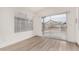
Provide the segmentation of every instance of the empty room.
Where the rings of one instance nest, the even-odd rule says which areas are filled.
[[[79,35],[78,37],[79,33],[79,8],[77,7],[0,7],[0,51],[79,51]]]

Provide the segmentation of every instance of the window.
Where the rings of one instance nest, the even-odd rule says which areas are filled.
[[[32,20],[27,19],[20,17],[15,16],[14,18],[15,20],[15,32],[19,32],[30,31],[33,29],[32,26]]]
[[[60,15],[51,16],[51,20],[58,22],[66,23],[64,22],[66,22],[66,14],[58,14]]]
[[[66,21],[66,14],[57,14],[59,15],[47,16],[44,18],[44,23],[45,23],[51,20],[53,21],[65,23]],[[42,21],[43,23],[43,18]]]

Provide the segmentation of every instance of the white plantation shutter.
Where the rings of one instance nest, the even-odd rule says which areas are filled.
[[[21,18],[22,17],[17,17],[15,16],[14,20],[15,18],[15,30],[14,28],[15,32],[20,32],[29,31],[33,29],[32,25],[32,21],[29,22],[29,19]]]

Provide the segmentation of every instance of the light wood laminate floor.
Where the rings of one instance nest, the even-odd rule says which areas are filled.
[[[50,39],[42,37],[41,37],[35,36],[37,37],[33,37],[29,39],[27,39],[18,43],[5,47],[1,49],[0,50],[3,51],[78,51],[79,50],[79,46],[77,44],[68,42],[66,41],[64,41],[56,39],[51,39],[50,37]]]

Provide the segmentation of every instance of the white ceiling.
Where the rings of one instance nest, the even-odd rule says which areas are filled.
[[[26,6],[26,10],[27,9],[33,12],[37,12],[45,8],[46,7],[29,7],[27,8]]]
[[[36,13],[44,9],[46,7],[16,7],[15,10],[20,11],[24,11],[22,12],[28,11],[32,13]]]

